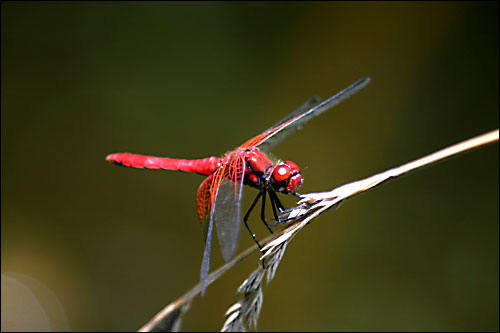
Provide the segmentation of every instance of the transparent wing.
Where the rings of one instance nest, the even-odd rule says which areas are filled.
[[[214,216],[212,211],[213,203],[213,198],[216,194],[216,189],[213,188],[214,180],[221,171],[217,170],[215,172],[204,180],[198,189],[197,201],[198,205],[198,212],[202,229],[205,239],[205,245],[202,262],[200,273],[201,294],[204,295],[208,280],[210,265],[211,246],[214,221]]]
[[[237,247],[239,236],[241,212],[241,201],[245,169],[245,163],[242,156],[238,154],[234,154],[224,166],[219,168],[202,183],[198,190],[198,211],[205,237],[206,242],[201,266],[200,277],[201,291],[203,296],[207,285],[210,266],[210,261],[212,237],[214,224],[215,224],[219,241],[224,259],[228,262],[232,257]]]
[[[229,165],[228,171],[230,174],[223,181],[220,185],[215,199],[214,208],[215,223],[218,239],[223,256],[226,262],[232,258],[237,248],[239,238],[241,219],[241,201],[243,189],[243,182],[245,171],[245,161],[240,157],[236,157]]]
[[[278,122],[263,132],[266,133],[270,131],[274,128],[297,116],[312,108],[312,107],[316,105],[321,101],[321,97],[317,96],[315,96],[310,99],[296,109]]]
[[[261,134],[249,140],[242,145],[242,147],[258,146],[263,151],[269,151],[282,141],[289,135],[299,129],[308,121],[312,118],[319,115],[325,111],[333,107],[345,99],[356,93],[367,85],[372,80],[368,77],[359,80],[335,95],[324,101],[318,105],[311,108],[306,111],[301,113],[296,110],[279,122],[273,127],[267,130]]]
[[[209,224],[211,217],[211,213],[213,201],[212,188],[213,182],[218,170],[205,179],[200,185],[198,189],[197,196],[197,205],[199,218],[204,237],[207,238]]]
[[[208,225],[208,229],[206,233],[206,243],[205,245],[200,274],[201,295],[203,296],[205,292],[208,282],[208,278],[210,266],[211,243],[213,231],[213,216],[212,214],[208,220],[209,221]]]

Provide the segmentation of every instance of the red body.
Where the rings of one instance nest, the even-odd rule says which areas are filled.
[[[220,158],[214,156],[201,159],[177,159],[165,157],[159,157],[129,153],[114,153],[107,156],[105,160],[121,165],[135,168],[158,169],[189,172],[209,176],[216,175],[215,171],[220,168],[221,174],[217,177],[209,177],[200,185],[197,198],[199,219],[203,219],[207,217],[212,208],[219,184],[225,180],[238,181],[241,176],[241,169],[245,169],[243,183],[259,189],[269,189],[273,186],[276,191],[287,193],[292,193],[302,184],[302,177],[296,164],[290,161],[285,162],[275,166],[268,156],[256,147],[248,148],[240,147]]]
[[[144,155],[129,153],[114,153],[107,156],[105,160],[121,165],[135,168],[160,169],[178,171],[182,171],[204,175],[209,175],[214,172],[222,158],[216,157],[210,157],[202,159],[196,159],[192,160],[186,159],[176,159],[164,157],[159,157]]]

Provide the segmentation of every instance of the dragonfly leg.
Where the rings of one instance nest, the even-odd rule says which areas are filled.
[[[276,204],[279,211],[282,213],[286,210],[283,205],[280,201],[276,193],[272,191],[270,191],[270,195]]]
[[[287,211],[279,200],[277,195],[276,193],[271,191],[270,194],[271,204],[272,202],[273,214],[275,219],[277,223],[280,223],[286,221],[280,219],[277,213],[276,208],[277,207],[280,213],[283,213]]]
[[[245,225],[247,229],[250,233],[256,244],[258,245],[259,249],[262,249],[262,247],[258,241],[255,235],[249,226],[247,220],[248,222],[248,218],[251,212],[262,195],[262,192],[259,192],[259,193],[252,204],[249,209],[245,215],[243,219]]]
[[[280,221],[278,214],[277,215],[276,203],[274,199],[275,193],[273,192],[272,194],[270,191],[270,199],[273,212],[273,214],[275,221],[279,223]]]
[[[270,232],[272,235],[273,233],[273,231],[266,221],[265,216],[265,209],[266,195],[267,191],[263,191],[262,205],[261,212],[261,219],[264,224]],[[270,195],[270,199],[272,203],[272,198]],[[274,206],[273,207],[274,209]]]

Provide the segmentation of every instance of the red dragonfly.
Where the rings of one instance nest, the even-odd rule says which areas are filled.
[[[251,212],[260,199],[262,200],[261,219],[272,234],[272,231],[265,218],[265,210],[266,194],[269,194],[274,219],[279,222],[278,212],[283,213],[285,209],[279,200],[276,192],[298,195],[296,191],[304,180],[296,163],[289,161],[274,161],[265,153],[313,117],[318,115],[360,90],[370,82],[369,76],[356,82],[320,104],[318,96],[311,99],[269,129],[250,139],[235,149],[220,157],[213,156],[201,159],[177,159],[165,157],[159,157],[128,153],[114,153],[107,156],[106,160],[119,165],[136,168],[175,170],[199,174],[208,176],[199,187],[197,194],[198,215],[202,223],[206,241],[200,273],[202,296],[206,288],[209,270],[212,233],[215,224],[218,238],[224,259],[228,261],[232,258],[237,246],[240,228],[242,188],[244,184],[255,188],[260,191],[242,220],[259,248],[262,248],[247,222]]]

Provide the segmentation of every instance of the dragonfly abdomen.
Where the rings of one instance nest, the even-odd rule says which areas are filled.
[[[107,161],[120,165],[136,168],[159,169],[196,173],[204,175],[209,175],[213,173],[217,167],[220,160],[220,158],[214,156],[201,159],[177,159],[165,157],[159,157],[129,153],[114,153],[108,155],[106,158]]]

